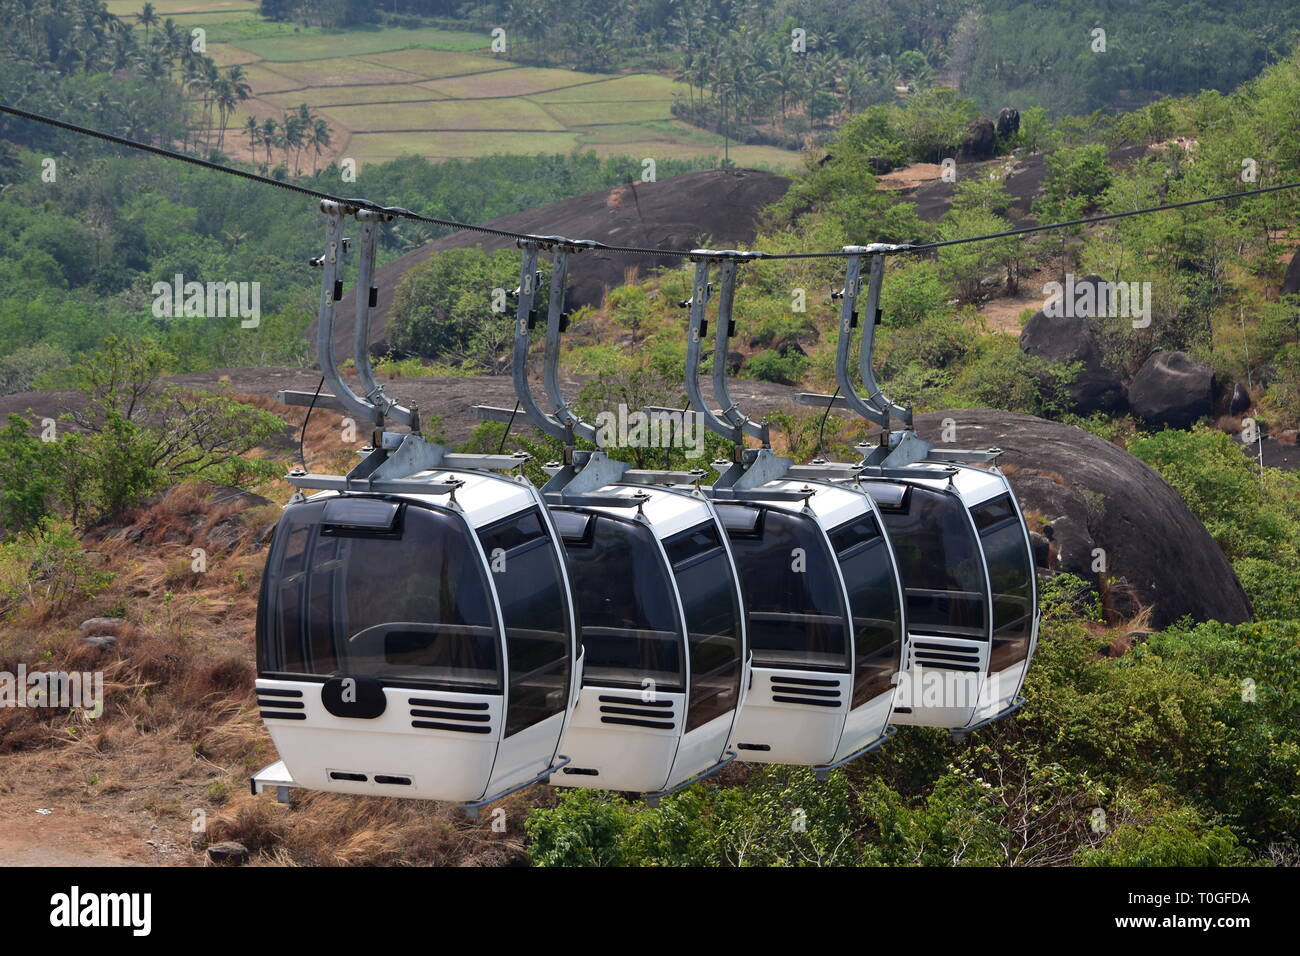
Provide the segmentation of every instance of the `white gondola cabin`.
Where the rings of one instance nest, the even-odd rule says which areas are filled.
[[[710,293],[709,268],[719,261],[721,276],[714,355],[725,355],[734,327],[732,317],[737,266],[745,254],[697,250],[687,352],[686,387],[691,407],[712,430],[733,442],[733,460],[713,486],[707,489],[728,532],[741,581],[754,664],[752,682],[737,724],[734,745],[740,760],[811,766],[824,773],[874,749],[891,734],[890,719],[905,630],[902,593],[891,547],[872,499],[855,487],[823,480],[846,470],[796,465],[771,453],[766,425],[743,416],[728,390],[725,363],[714,362],[713,393],[722,410],[715,413],[703,399],[697,377]],[[763,442],[759,450],[742,447],[746,434]]]
[[[454,496],[322,493],[287,508],[275,535],[264,578],[257,633],[259,709],[288,773],[297,785],[317,790],[474,802],[546,775],[555,761],[573,691],[577,646],[562,553],[539,496],[526,482],[490,475],[444,472],[411,476],[437,483],[461,481]]]
[[[874,376],[872,353],[884,268],[882,253],[891,247],[845,247],[849,257],[845,288],[835,296],[842,301],[836,360],[837,396],[800,394],[802,404],[850,408],[883,428],[880,445],[859,445],[865,455],[851,481],[874,497],[895,552],[906,597],[907,651],[894,715],[895,723],[943,727],[964,733],[1011,713],[1021,705],[1020,690],[1036,644],[1038,623],[1036,582],[1027,528],[1009,481],[992,463],[1002,452],[941,449],[919,439],[911,428],[912,412],[887,400]],[[867,395],[859,395],[848,373],[852,329],[857,326],[862,260],[870,255],[870,275],[859,367]],[[905,425],[901,430],[889,431],[893,415]]]

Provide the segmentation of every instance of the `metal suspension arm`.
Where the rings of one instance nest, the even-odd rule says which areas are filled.
[[[538,281],[537,265],[539,248],[545,243],[542,239],[524,239],[517,242],[523,251],[520,284],[516,294],[516,313],[514,343],[512,359],[512,378],[519,405],[530,424],[547,434],[568,444],[572,444],[572,431],[541,410],[533,396],[528,381],[527,367],[530,342],[529,332],[535,317],[535,304]],[[507,422],[514,418],[513,410],[488,406],[475,406],[471,409],[483,419]]]
[[[764,422],[755,422],[742,413],[734,400],[730,396],[727,377],[727,359],[729,340],[734,333],[733,308],[738,262],[748,257],[746,253],[729,250],[721,266],[719,300],[713,359],[713,388],[715,400],[720,404],[720,415],[728,424],[761,441],[764,446],[770,446],[768,425]]]
[[[846,246],[843,251],[850,253],[847,262],[845,283],[841,292],[836,297],[841,303],[835,366],[836,380],[840,395],[834,398],[816,393],[797,393],[796,403],[821,407],[846,407],[887,430],[890,422],[888,412],[859,394],[849,372],[849,360],[852,338],[852,330],[857,321],[856,303],[861,290],[861,272],[863,255],[868,251],[868,247]],[[874,310],[869,312],[864,320],[868,328],[874,330]],[[869,365],[870,352],[864,335],[864,347]]]
[[[744,432],[741,428],[718,417],[705,400],[699,386],[699,368],[710,286],[708,279],[712,253],[708,250],[695,250],[693,255],[697,255],[693,293],[690,303],[690,310],[685,382],[690,408],[702,416],[708,428],[737,445],[742,444]]]
[[[392,217],[369,209],[359,209],[355,215],[362,229],[358,280],[356,290],[356,311],[354,353],[358,376],[364,395],[364,400],[375,406],[380,414],[418,430],[418,418],[414,410],[403,407],[385,394],[383,386],[375,379],[370,359],[368,337],[376,290],[373,284],[377,240],[381,222]]]
[[[871,256],[867,299],[860,359],[860,374],[867,393],[867,401],[887,416],[891,413],[901,420],[905,428],[910,429],[913,421],[912,410],[892,402],[882,391],[876,379],[872,363],[876,322],[875,318],[878,313],[885,266],[884,257],[879,251],[875,251]],[[895,247],[878,244],[866,248],[872,250],[887,250]]]
[[[595,428],[581,419],[565,400],[559,381],[558,374],[561,340],[567,321],[564,306],[568,268],[569,244],[566,239],[554,247],[550,281],[543,375],[544,387],[554,420],[570,430],[573,435],[594,442],[597,432]]]
[[[341,293],[340,262],[343,248],[342,235],[342,219],[346,209],[341,204],[323,200],[320,207],[326,216],[326,249],[320,260],[322,275],[321,293],[318,316],[317,353],[323,377],[329,385],[339,408],[367,421],[378,421],[381,414],[377,407],[354,393],[344,380],[337,366],[333,352],[333,337],[335,304]]]

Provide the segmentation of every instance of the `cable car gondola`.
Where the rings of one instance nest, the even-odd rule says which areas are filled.
[[[553,774],[568,762],[558,749],[574,699],[581,664],[565,558],[541,494],[522,476],[497,473],[519,467],[527,456],[458,455],[420,439],[418,412],[388,399],[373,378],[365,345],[372,295],[358,294],[356,362],[366,397],[356,395],[340,376],[332,354],[334,303],[341,293],[342,218],[352,212],[362,226],[358,290],[370,290],[379,213],[322,202],[328,221],[317,354],[334,394],[281,393],[282,402],[334,407],[376,424],[374,446],[346,477],[292,472],[287,479],[299,488],[275,530],[262,584],[257,624],[257,705],[282,760],[252,777],[252,791],[298,787],[345,793],[434,799],[478,806]],[[411,427],[408,436],[382,431],[386,417]]]
[[[842,292],[836,369],[839,397],[803,393],[797,400],[804,404],[850,408],[882,428],[880,445],[859,445],[865,455],[853,480],[875,499],[895,551],[905,591],[908,632],[907,670],[900,681],[895,720],[899,724],[939,726],[964,734],[1013,712],[1024,702],[1019,694],[1036,644],[1038,624],[1036,583],[1027,528],[1013,490],[1003,473],[993,465],[1001,450],[969,451],[937,448],[915,436],[910,410],[888,401],[877,384],[871,362],[884,266],[882,253],[892,246],[845,247],[849,256],[845,287]],[[868,395],[859,396],[848,374],[848,358],[864,255],[872,260],[859,369]],[[891,432],[891,415],[900,418],[904,428]]]
[[[557,237],[521,241],[525,259],[517,300],[513,373],[519,405],[530,424],[565,444],[565,462],[549,466],[550,479],[542,489],[566,552],[585,656],[581,684],[561,748],[572,761],[550,780],[553,785],[630,791],[653,801],[721,769],[736,756],[727,746],[748,682],[749,658],[742,604],[727,536],[709,500],[699,493],[670,485],[690,480],[690,473],[638,471],[597,451],[574,450],[576,436],[595,443],[598,432],[577,416],[560,391],[557,373],[568,257],[582,246]],[[543,379],[552,411],[544,412],[532,396],[527,377],[529,330],[535,319],[538,249],[553,252]],[[510,409],[476,406],[479,417],[508,422],[516,414]]]
[[[734,328],[732,313],[737,266],[747,255],[733,251],[695,250],[696,269],[689,325],[686,384],[691,407],[712,430],[733,442],[732,462],[720,462],[721,478],[706,490],[726,526],[741,578],[754,662],[752,685],[737,723],[734,746],[743,761],[813,766],[820,776],[878,747],[893,733],[890,718],[903,641],[903,600],[893,554],[873,500],[859,489],[829,480],[855,470],[838,466],[800,466],[771,452],[767,425],[747,419],[729,395],[725,364],[715,359],[712,390],[722,412],[713,412],[700,393],[697,375],[710,293],[709,268],[720,262],[720,285],[714,356],[724,356]],[[745,435],[759,439],[761,449],[744,448]]]

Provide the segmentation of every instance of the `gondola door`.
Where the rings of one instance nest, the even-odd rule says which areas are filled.
[[[666,538],[662,543],[673,573],[674,583],[683,609],[687,640],[687,680],[686,721],[668,787],[715,766],[723,758],[742,699],[746,657],[745,635],[736,571],[722,527],[715,518]]]
[[[829,539],[836,554],[847,591],[853,624],[854,666],[850,708],[834,759],[840,762],[883,737],[891,719],[898,678],[901,672],[905,633],[903,594],[895,557],[874,510],[829,531]]]
[[[541,505],[482,527],[477,532],[495,590],[505,635],[505,717],[488,792],[495,792],[517,781],[545,772],[555,758],[571,703],[576,661],[572,601],[557,536]]]
[[[990,719],[1013,707],[1019,695],[1037,640],[1038,624],[1036,581],[1027,530],[1020,508],[1008,484],[1005,493],[971,508],[988,571],[992,597],[992,630],[989,667],[974,722]]]
[[[893,718],[896,724],[963,728],[974,719],[989,661],[990,616],[988,575],[974,522],[960,494],[942,482],[903,482],[867,480],[861,485],[877,502],[895,553],[905,592],[909,650],[907,670],[900,677]]]

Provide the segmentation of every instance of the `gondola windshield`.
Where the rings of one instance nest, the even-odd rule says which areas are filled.
[[[905,589],[909,629],[974,638],[985,637],[985,586],[978,543],[963,505],[957,496],[916,485],[904,486],[886,482],[864,482],[863,487],[876,500],[892,541]]]
[[[492,572],[505,627],[509,677],[506,737],[565,709],[568,697],[570,658],[570,637],[567,597],[564,591],[559,561],[549,533],[537,509],[532,509],[495,523],[479,531],[480,540]]]
[[[829,532],[829,537],[840,562],[853,616],[855,651],[855,670],[852,706],[856,707],[889,691],[900,668],[901,648],[901,616],[893,568],[885,541],[872,515],[862,515]]]
[[[814,518],[763,507],[718,502],[717,510],[728,532],[741,573],[749,624],[749,639],[756,666],[847,671],[849,649],[843,597],[833,566],[834,559]]]
[[[1009,495],[1004,495],[971,509],[987,561],[993,597],[993,644],[990,669],[996,671],[1023,660],[1028,654],[1032,631],[1033,585],[1029,553],[1016,507]]]
[[[741,634],[738,605],[732,584],[733,572],[716,526],[710,521],[665,539],[664,547],[672,566],[685,613],[690,657],[691,683],[686,730],[689,731],[737,708],[741,670]]]
[[[498,637],[484,569],[467,527],[455,515],[419,506],[359,498],[306,502],[288,506],[277,529],[265,573],[258,625],[259,670],[263,676],[368,676],[412,686],[433,686],[476,691],[498,691],[501,685]],[[385,503],[388,511],[373,507]]]
[[[584,649],[584,683],[641,688],[648,678],[659,691],[680,692],[684,689],[683,637],[668,575],[652,530],[636,521],[594,513],[557,508],[551,513],[565,546]]]

